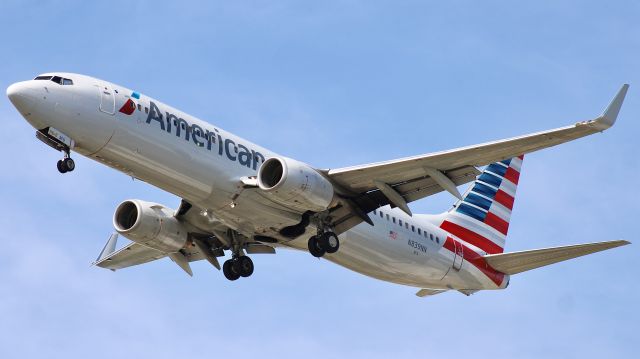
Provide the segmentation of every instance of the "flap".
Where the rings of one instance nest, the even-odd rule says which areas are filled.
[[[442,293],[448,291],[444,289],[435,289],[423,288],[425,289],[420,289],[416,294],[416,296],[421,297],[431,296],[434,295]]]

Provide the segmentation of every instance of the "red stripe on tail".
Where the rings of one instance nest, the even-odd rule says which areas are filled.
[[[495,195],[494,200],[510,210],[512,210],[514,202],[514,198],[505,192],[501,190],[498,190]]]
[[[508,180],[514,184],[517,185],[519,180],[520,173],[514,169],[510,167],[509,167],[506,172],[504,176],[504,178]]]
[[[495,270],[489,266],[485,259],[480,255],[470,248],[459,242],[458,242],[463,248],[463,259],[465,260],[478,269],[484,274],[499,287],[501,286],[504,280],[504,274]],[[454,241],[455,240],[448,236],[443,246],[443,247],[448,250],[455,254],[455,248]]]
[[[440,228],[450,233],[464,241],[473,245],[477,247],[490,254],[503,253],[503,248],[502,248],[490,240],[468,229],[454,223],[445,220],[441,225]]]
[[[499,231],[501,233],[505,235],[507,234],[508,230],[509,223],[505,221],[499,217],[490,212],[488,212],[485,218],[484,223]]]

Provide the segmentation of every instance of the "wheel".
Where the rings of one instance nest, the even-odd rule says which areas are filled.
[[[63,160],[63,163],[69,173],[75,169],[75,163],[73,159],[69,157],[68,157]]]
[[[237,280],[240,276],[240,274],[234,270],[234,260],[228,260],[224,262],[223,267],[223,272],[225,276],[228,280],[233,281]]]
[[[322,236],[322,238],[320,244],[323,249],[328,253],[334,253],[338,251],[339,247],[339,240],[336,234],[332,232],[325,232]]]
[[[60,173],[66,173],[68,171],[63,161],[61,160],[60,159],[57,163],[57,168]]]
[[[250,257],[246,256],[242,256],[236,259],[237,265],[239,268],[239,272],[240,276],[244,277],[248,277],[253,273],[254,269],[254,265]]]
[[[325,250],[320,246],[318,236],[314,236],[309,239],[308,244],[308,248],[310,253],[315,257],[321,257],[325,254]]]

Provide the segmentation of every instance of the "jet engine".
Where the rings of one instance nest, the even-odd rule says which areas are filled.
[[[178,251],[184,247],[187,241],[188,231],[184,224],[177,220],[174,216],[174,211],[160,204],[133,199],[122,202],[116,209],[113,220],[113,225],[118,233],[133,241],[158,250],[169,253]]]
[[[270,198],[275,202],[304,212],[309,211],[319,212],[327,209],[330,205],[334,196],[334,190],[332,184],[316,170],[306,164],[288,158],[280,157],[274,157],[267,160],[262,164],[258,172],[257,179],[259,188]]]

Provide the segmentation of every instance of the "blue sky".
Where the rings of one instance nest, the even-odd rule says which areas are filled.
[[[461,356],[512,358],[633,357],[637,352],[639,287],[637,214],[640,210],[638,143],[640,104],[640,4],[636,1],[544,1],[515,3],[507,1],[335,1],[309,2],[286,1],[182,2],[174,4],[157,1],[8,1],[0,2],[0,29],[3,34],[0,85],[4,86],[49,71],[71,71],[95,76],[135,89],[278,152],[326,169],[436,151],[565,125],[598,116],[623,82],[632,84],[618,123],[609,132],[526,156],[507,245],[508,251],[623,238],[636,244],[515,276],[506,291],[478,293],[470,298],[453,292],[426,299],[415,298],[414,289],[373,280],[304,253],[281,251],[276,256],[253,256],[257,271],[250,279],[231,283],[205,262],[195,264],[193,279],[168,260],[113,273],[89,266],[110,234],[113,209],[125,198],[141,198],[176,207],[179,199],[76,155],[77,171],[61,176],[54,166],[60,155],[35,139],[34,132],[5,98],[0,101],[0,141],[5,159],[0,181],[0,226],[0,358],[225,357],[340,357],[395,358]],[[438,213],[453,204],[451,195],[441,194],[411,204],[414,213]]]

